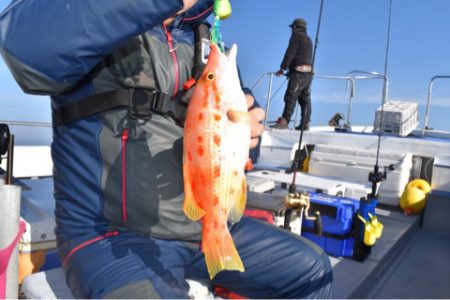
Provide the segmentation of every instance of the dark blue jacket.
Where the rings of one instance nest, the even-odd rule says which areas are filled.
[[[52,107],[57,108],[101,92],[130,88],[160,91],[171,96],[181,89],[183,84],[191,75],[194,40],[192,26],[208,17],[212,10],[212,0],[201,0],[185,14],[179,17],[166,29],[162,24],[163,20],[173,15],[182,8],[183,0],[57,0],[14,0],[0,15],[0,51],[19,85],[26,93],[51,95]],[[125,109],[118,109],[97,114],[71,123],[53,128],[52,156],[54,164],[57,234],[60,253],[65,258],[78,246],[114,232],[128,230],[165,239],[176,239],[192,242],[199,242],[201,228],[199,223],[188,220],[182,212],[183,188],[181,157],[181,141],[183,130],[170,119],[155,114],[146,124],[129,119]],[[130,136],[124,140],[125,128]]]

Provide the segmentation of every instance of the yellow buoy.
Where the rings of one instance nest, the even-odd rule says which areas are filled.
[[[400,207],[402,208],[406,215],[415,214],[419,213],[424,209],[426,201],[426,193],[425,193],[420,189],[416,187],[406,187],[400,199]]]
[[[427,194],[431,191],[431,187],[429,183],[426,181],[422,179],[414,179],[416,180],[412,180],[409,184],[408,182],[407,188],[412,188],[414,187],[419,189],[426,194]]]

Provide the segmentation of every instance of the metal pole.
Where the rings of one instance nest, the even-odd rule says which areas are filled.
[[[264,121],[264,127],[266,127],[267,123],[268,116],[270,104],[271,95],[272,91],[272,86],[274,73],[270,73],[269,83],[269,87],[266,104],[265,118]]]
[[[349,80],[347,81],[347,85],[349,81],[351,83],[351,87],[350,94],[348,111],[346,124],[349,126],[351,125],[352,104],[353,99],[355,95],[355,79],[351,77],[349,77]]]
[[[37,127],[52,127],[52,123],[44,122],[32,122],[14,121],[4,120],[0,120],[0,123],[5,124],[12,126],[18,126]]]
[[[426,109],[424,125],[422,129],[422,136],[424,136],[425,132],[428,128],[429,116],[430,105],[431,101],[433,84],[435,80],[440,78],[442,79],[446,79],[444,78],[450,79],[450,75],[439,75],[432,77],[432,79],[430,81],[428,91],[428,95]]]
[[[0,239],[0,249],[4,249],[8,247],[12,247],[10,256],[6,257],[2,257],[2,264],[6,263],[7,267],[0,279],[5,280],[6,285],[0,284],[0,299],[18,299],[18,254],[17,237],[20,230],[20,211],[21,187],[16,185],[4,185],[0,187],[0,226],[1,230]]]
[[[14,135],[10,135],[8,146],[7,163],[7,169],[5,181],[5,184],[12,184],[13,171],[13,167],[14,147]]]
[[[264,78],[265,76],[271,74],[269,73],[264,73],[257,81],[251,89],[253,91],[257,88]]]

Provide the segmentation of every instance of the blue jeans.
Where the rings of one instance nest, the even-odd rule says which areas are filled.
[[[207,282],[209,278],[202,251],[177,241],[163,240],[140,236],[130,232],[123,232],[118,235],[92,243],[74,253],[65,268],[67,280],[75,296],[85,298],[188,298],[189,287],[185,280],[187,278]],[[229,271],[220,272],[214,279],[212,284],[224,287],[240,295],[251,298],[332,298],[332,269],[328,257],[318,246],[307,240],[281,229],[250,218],[243,218],[240,222],[230,227],[231,234],[245,267],[245,272]]]

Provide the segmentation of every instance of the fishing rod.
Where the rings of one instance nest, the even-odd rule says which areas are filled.
[[[385,56],[384,72],[384,76],[383,93],[379,124],[378,136],[376,158],[376,162],[374,166],[374,171],[369,174],[369,180],[372,184],[371,193],[370,197],[375,199],[378,184],[386,178],[386,169],[384,172],[380,172],[379,161],[381,143],[383,119],[384,115],[384,105],[387,99],[387,74],[389,53],[390,39],[391,24],[392,8],[392,0],[389,0],[389,10],[388,19],[387,36]],[[393,166],[388,167],[392,170]]]
[[[320,10],[319,14],[318,23],[316,31],[316,34],[314,48],[312,59],[312,63],[311,64],[313,70],[315,60],[316,52],[319,41],[319,35],[321,22],[322,16],[323,6],[324,0],[321,0]]]
[[[305,124],[305,120],[304,116],[305,113],[302,109],[301,115],[300,134],[297,152],[297,154],[294,158],[293,167],[292,166],[293,172],[293,176],[291,185],[289,187],[289,193],[295,193],[296,189],[296,172],[298,168],[300,159],[301,144],[302,144],[304,130]],[[323,9],[324,0],[321,0],[320,8],[319,12],[318,23],[316,32],[315,43],[313,52],[311,65],[312,73],[313,75],[314,71],[314,66],[317,49],[317,48],[319,41],[319,35]]]
[[[392,5],[392,0],[390,0],[389,9],[387,35],[384,72],[383,76],[384,80],[382,102],[378,127],[378,138],[377,145],[376,160],[373,171],[369,173],[368,179],[371,184],[371,193],[360,199],[360,206],[358,210],[358,217],[357,221],[359,226],[355,226],[355,238],[362,242],[366,233],[365,230],[365,220],[371,218],[371,214],[375,216],[375,209],[378,202],[376,196],[379,183],[386,179],[387,168],[394,170],[393,164],[387,167],[385,165],[383,172],[380,171],[379,160],[383,125],[384,109],[384,105],[387,99],[387,74],[388,60],[390,37]],[[372,244],[368,244],[359,242],[355,244],[353,258],[362,262],[371,252]]]
[[[296,193],[296,176],[299,165],[302,142],[305,128],[305,111],[302,110],[301,115],[300,134],[297,152],[294,158],[292,169],[293,173],[292,182],[289,188],[289,194],[286,198],[285,203],[286,207],[284,223],[284,229],[290,229],[290,220],[293,209],[299,209],[300,213],[301,221],[304,213],[306,219],[314,221],[314,231],[318,236],[322,235],[322,219],[319,211],[315,211],[313,217],[308,216],[309,202],[309,196]],[[321,0],[314,48],[312,57],[311,68],[311,77],[314,73],[314,68],[315,58],[319,41],[319,35],[322,16],[324,0]]]

